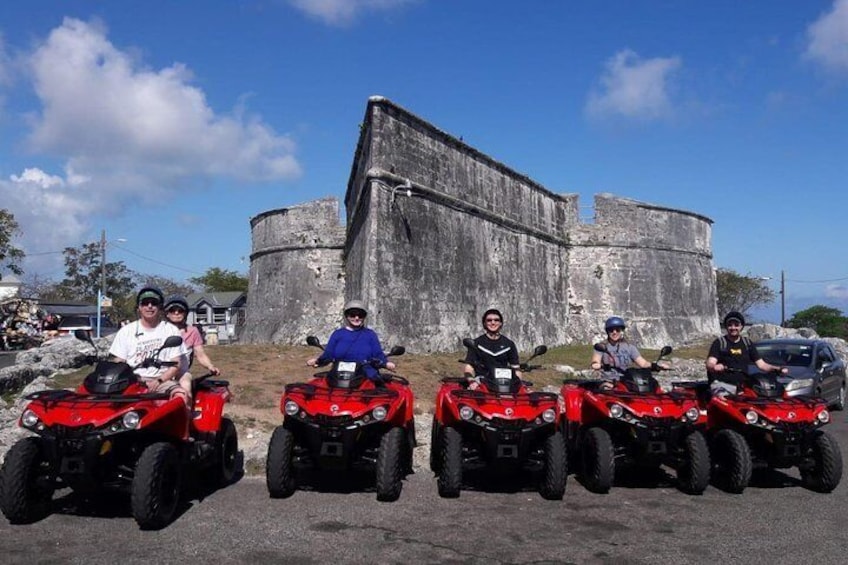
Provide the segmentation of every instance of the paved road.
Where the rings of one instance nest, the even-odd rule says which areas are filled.
[[[190,504],[173,524],[159,532],[140,532],[121,504],[94,515],[79,512],[70,496],[57,499],[55,513],[38,523],[13,527],[0,517],[0,555],[5,563],[135,563],[150,560],[156,551],[156,561],[185,562],[198,559],[212,563],[316,563],[337,561],[359,563],[760,563],[848,563],[848,476],[831,495],[816,494],[797,485],[797,473],[774,473],[737,496],[709,487],[703,496],[691,497],[676,490],[671,482],[619,484],[607,495],[591,494],[571,475],[563,502],[544,501],[534,491],[504,492],[463,491],[459,500],[439,499],[431,472],[422,469],[407,479],[399,502],[379,504],[372,493],[342,490],[300,491],[287,500],[269,500],[263,480],[252,476]],[[845,413],[837,413],[831,429],[848,457],[848,424]]]
[[[13,365],[15,361],[15,358],[18,352],[16,351],[0,351],[0,369]]]

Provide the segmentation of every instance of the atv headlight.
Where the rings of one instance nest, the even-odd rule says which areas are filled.
[[[747,423],[752,425],[757,423],[759,419],[759,417],[757,413],[752,410],[750,410],[745,413],[745,416]]]
[[[545,422],[550,423],[554,422],[556,418],[556,412],[552,409],[546,409],[542,414],[542,418]]]
[[[791,381],[786,385],[785,390],[786,392],[790,392],[814,386],[813,385],[813,379],[808,378],[806,379],[796,379]]]
[[[475,413],[471,407],[464,405],[460,407],[459,412],[460,418],[466,421],[472,419]]]
[[[819,422],[823,424],[829,423],[830,419],[830,415],[828,410],[823,410],[817,414],[816,417]]]
[[[700,413],[699,409],[697,407],[693,407],[686,410],[685,416],[690,422],[694,422],[698,420]]]
[[[285,414],[289,416],[295,416],[298,412],[300,408],[297,403],[291,400],[285,401],[284,408]]]
[[[387,410],[385,406],[378,406],[373,409],[372,414],[373,418],[378,421],[381,421],[385,419],[387,415]]]
[[[610,405],[609,409],[610,415],[614,418],[621,418],[624,412],[624,408],[619,404],[615,403]]]
[[[24,427],[29,428],[34,428],[39,422],[39,416],[33,411],[28,409],[23,412],[21,418],[21,422]]]
[[[137,428],[140,422],[140,415],[135,411],[131,411],[124,414],[122,418],[122,422],[124,427],[129,430],[132,430]]]

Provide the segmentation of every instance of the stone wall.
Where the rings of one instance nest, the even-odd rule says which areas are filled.
[[[268,310],[281,307],[297,312],[299,317],[280,319],[272,330],[252,331],[253,341],[297,341],[308,332],[325,333],[337,324],[342,299],[362,298],[370,308],[369,324],[379,332],[385,346],[403,344],[412,352],[461,350],[461,338],[480,334],[480,314],[489,307],[499,307],[506,317],[504,330],[524,351],[539,343],[554,345],[601,338],[604,318],[616,314],[630,321],[630,337],[640,345],[678,344],[718,331],[711,247],[711,220],[698,214],[634,201],[606,194],[595,197],[595,224],[580,223],[578,196],[555,194],[383,98],[373,96],[368,104],[346,191],[347,235],[333,242],[344,242],[344,253],[334,246],[323,257],[321,275],[315,273],[309,234],[322,230],[314,206],[330,207],[326,200],[310,204],[312,212],[277,211],[255,217],[248,322],[251,327],[251,311],[260,306],[266,319]],[[325,278],[329,272],[345,273],[334,287]],[[311,217],[306,228],[292,218]],[[304,269],[315,276],[304,286]],[[331,301],[330,289],[337,291],[336,303]],[[341,233],[332,214],[331,227]],[[294,237],[306,233],[306,244]]]
[[[315,334],[320,336],[339,323],[344,291],[343,251],[345,238],[345,228],[339,224],[339,205],[337,199],[327,198],[288,208],[268,211],[251,219],[252,246],[246,322],[242,341],[249,343],[270,343],[303,344],[306,335]]]

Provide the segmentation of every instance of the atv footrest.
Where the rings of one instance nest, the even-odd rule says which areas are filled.
[[[343,456],[344,451],[343,447],[343,443],[339,442],[325,442],[321,444],[320,455],[322,456],[335,457],[339,457]]]

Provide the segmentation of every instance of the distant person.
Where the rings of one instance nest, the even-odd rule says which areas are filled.
[[[727,334],[715,340],[711,346],[705,363],[711,392],[715,394],[735,394],[742,379],[748,372],[749,365],[755,365],[761,371],[766,372],[779,371],[786,373],[788,369],[772,365],[762,359],[749,338],[741,335],[745,322],[744,316],[740,312],[730,311],[724,318],[723,323]]]
[[[189,370],[195,357],[201,365],[214,375],[219,375],[220,371],[212,362],[205,350],[203,338],[195,325],[190,327],[187,323],[188,311],[188,301],[182,296],[176,295],[168,298],[165,304],[165,311],[167,320],[179,329],[188,354],[181,368],[182,375],[179,379],[180,386],[185,390],[190,405],[192,389],[192,375]]]
[[[163,293],[156,287],[144,287],[137,293],[136,300],[139,319],[124,326],[117,332],[109,352],[115,361],[125,362],[134,367],[134,371],[151,392],[171,393],[171,397],[181,396],[188,406],[188,400],[185,393],[176,380],[180,372],[180,366],[187,353],[184,344],[162,350],[158,356],[159,360],[176,363],[172,366],[152,367],[138,367],[142,362],[159,349],[169,336],[180,336],[179,329],[162,318]]]
[[[468,350],[465,360],[464,374],[469,384],[468,388],[472,390],[478,389],[477,373],[479,369],[506,368],[515,369],[516,376],[520,379],[523,375],[518,370],[520,366],[518,350],[515,343],[502,334],[503,320],[502,313],[497,309],[492,308],[485,311],[482,317],[483,334],[474,339],[476,347]]]
[[[381,382],[379,370],[369,363],[373,360],[378,360],[382,366],[391,371],[396,368],[395,364],[388,360],[383,350],[376,332],[366,327],[367,310],[363,302],[358,300],[351,300],[345,306],[343,312],[343,325],[332,333],[321,355],[307,360],[306,365],[313,367],[332,361],[348,361],[362,364],[364,374],[369,380]]]
[[[602,378],[609,381],[617,381],[632,364],[642,368],[650,368],[654,365],[642,356],[637,347],[627,342],[625,336],[626,324],[622,317],[612,316],[605,321],[604,328],[608,338],[604,344],[606,351],[593,351],[590,368],[601,372]],[[659,363],[662,368],[669,368],[666,364]]]

